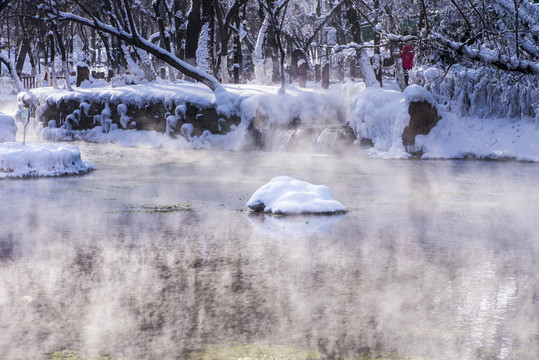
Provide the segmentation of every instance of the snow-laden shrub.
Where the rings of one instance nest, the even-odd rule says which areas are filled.
[[[111,79],[111,83],[113,87],[119,87],[129,85],[135,85],[138,83],[133,75],[122,74],[124,75],[119,75],[115,76]]]
[[[417,70],[414,75],[414,80],[429,90],[435,97],[438,103],[446,105],[446,109],[459,116],[471,116],[483,118],[491,117],[500,118],[529,118],[534,119],[538,118],[539,92],[539,76],[520,76],[484,67],[473,69],[466,68],[460,65],[455,65],[447,71],[439,68],[429,68]]]

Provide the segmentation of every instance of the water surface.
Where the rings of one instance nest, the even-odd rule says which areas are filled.
[[[539,359],[539,224],[538,164],[510,162],[451,161],[383,161],[351,156],[251,152],[247,153],[124,148],[111,145],[78,143],[84,158],[93,161],[98,169],[85,176],[1,181],[0,186],[0,348],[1,359],[48,359],[54,351],[67,350],[122,359],[173,359],[200,358],[211,349],[238,346],[273,346],[278,349],[301,349],[303,358],[357,359],[360,354],[386,354],[416,359]],[[282,175],[330,187],[336,199],[349,208],[347,215],[279,217],[250,214],[244,205],[254,191],[273,177]]]

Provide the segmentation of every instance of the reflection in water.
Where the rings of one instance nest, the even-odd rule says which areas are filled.
[[[102,152],[98,146],[80,144],[99,169],[83,177],[2,182],[0,214],[0,352],[5,359],[41,359],[60,349],[124,359],[187,359],[207,348],[237,344],[266,344],[311,350],[328,359],[352,358],[361,352],[380,351],[426,359],[536,359],[539,354],[539,305],[537,195],[533,191],[539,170],[535,164],[464,162],[389,162],[304,155],[183,153],[181,158],[161,150],[115,149]],[[251,217],[244,206],[253,191],[276,175],[287,175],[330,186],[335,195],[351,210],[348,214],[307,223],[305,218]],[[167,204],[168,213],[154,210]],[[111,165],[109,158],[123,161]],[[276,228],[284,231],[275,237]]]
[[[269,237],[285,238],[296,238],[308,235],[323,235],[329,232],[334,224],[343,218],[346,215],[304,215],[286,216],[261,213],[253,213],[248,218],[255,229],[262,234]]]

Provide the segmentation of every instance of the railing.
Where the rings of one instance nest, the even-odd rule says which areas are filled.
[[[19,77],[22,83],[24,88],[28,90],[29,89],[37,88],[36,87],[36,80],[34,76],[25,76],[19,75]]]

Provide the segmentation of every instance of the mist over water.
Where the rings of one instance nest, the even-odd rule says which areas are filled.
[[[342,359],[377,351],[425,359],[534,359],[539,357],[539,223],[538,164],[466,161],[380,161],[361,157],[286,153],[151,150],[79,143],[83,158],[93,161],[97,169],[86,176],[2,181],[0,187],[0,359],[47,359],[53,351],[67,350],[122,359],[187,359],[206,349],[237,344],[266,344],[295,347],[319,353],[321,358]],[[336,199],[350,209],[348,214],[331,217],[299,216],[288,218],[250,214],[244,205],[256,189],[279,174],[330,187]]]

